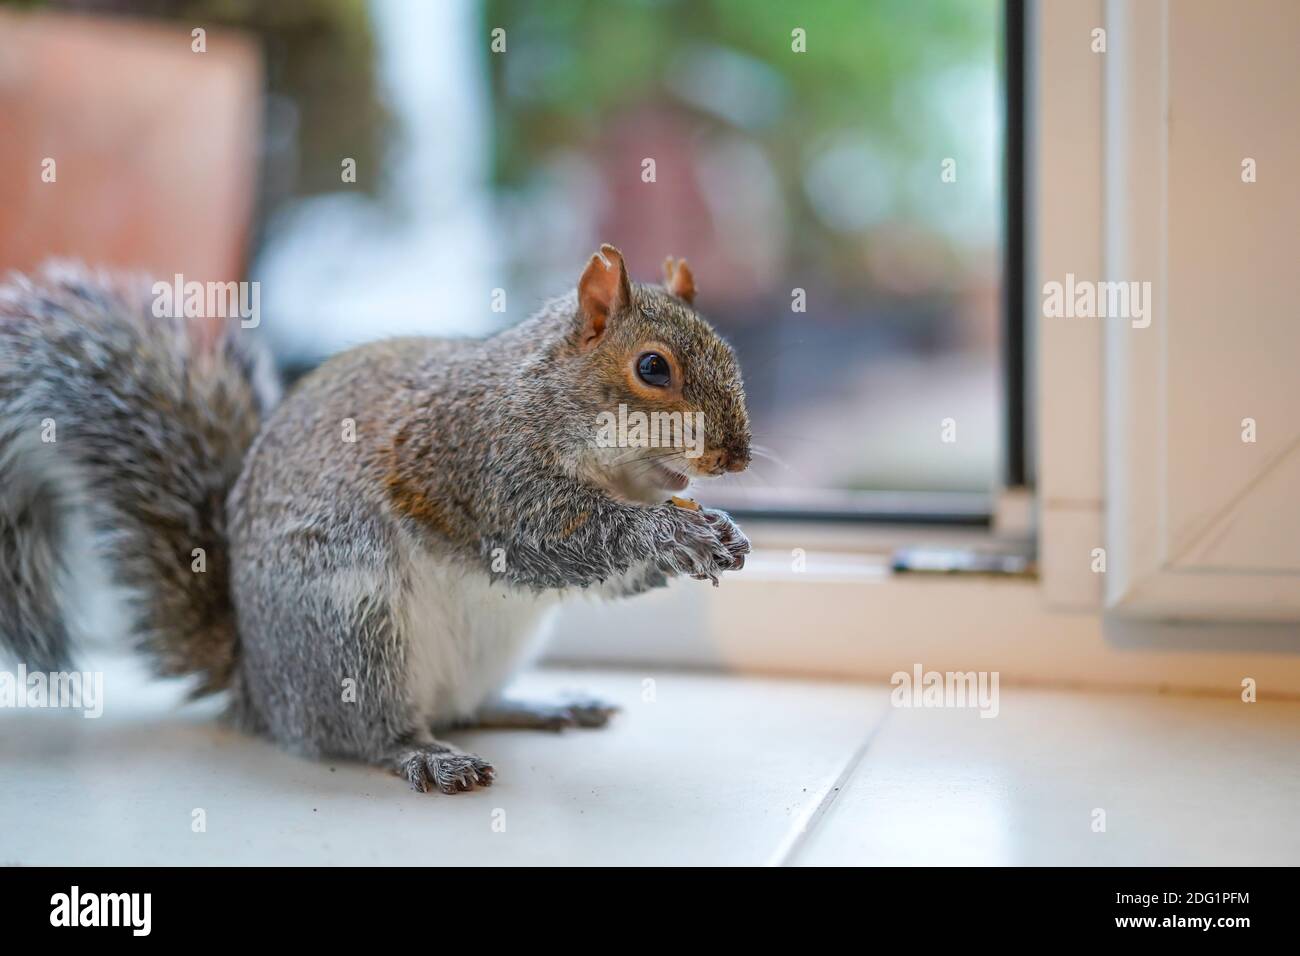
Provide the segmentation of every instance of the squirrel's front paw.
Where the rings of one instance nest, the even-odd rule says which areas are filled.
[[[477,755],[463,752],[437,742],[403,751],[394,756],[392,765],[395,772],[406,779],[413,790],[426,793],[431,785],[448,795],[491,785],[496,772],[490,763]]]
[[[710,580],[716,587],[720,573],[725,571],[738,570],[744,566],[744,557],[751,549],[749,540],[728,514],[714,509],[702,509],[695,511],[681,509],[675,511],[677,522],[669,549],[671,570],[702,580]]]

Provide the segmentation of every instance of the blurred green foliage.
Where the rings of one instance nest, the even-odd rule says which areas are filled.
[[[760,135],[775,154],[797,153],[797,147],[830,127],[866,125],[906,150],[917,127],[916,118],[901,116],[894,107],[897,92],[935,69],[986,58],[991,37],[997,36],[1001,4],[995,0],[817,0],[798,4],[783,0],[566,0],[544,4],[523,0],[485,0],[483,11],[484,33],[501,26],[517,42],[506,57],[490,57],[497,136],[496,177],[506,183],[525,177],[534,158],[552,146],[592,140],[620,108],[649,97],[672,98],[664,76],[682,49],[693,43],[720,46],[758,61],[779,75],[788,91],[785,115]],[[808,53],[792,53],[793,29],[805,29]],[[506,73],[522,62],[529,74],[513,83]],[[531,50],[519,49],[524,37]]]
[[[484,0],[482,27],[486,39],[496,27],[506,30],[507,54],[488,56],[494,141],[491,176],[498,188],[527,190],[551,153],[597,154],[622,115],[650,107],[677,115],[695,142],[732,135],[760,148],[780,188],[784,223],[767,222],[798,238],[789,254],[805,266],[821,264],[848,286],[860,272],[869,248],[890,248],[902,230],[922,234],[937,271],[956,278],[965,271],[963,244],[973,242],[991,249],[997,241],[1000,172],[995,133],[1002,3],[998,0],[567,0],[542,4],[524,0]],[[964,189],[944,193],[937,188],[942,157],[963,155]],[[807,52],[793,51],[794,30],[802,29]]]

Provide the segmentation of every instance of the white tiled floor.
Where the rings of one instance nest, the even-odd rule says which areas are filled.
[[[898,864],[1300,865],[1300,703],[1245,703],[1228,699],[1110,693],[1073,693],[1003,687],[999,716],[984,720],[971,710],[891,709],[865,757],[794,857],[801,864],[847,864],[874,861]],[[1104,832],[1093,828],[1097,810],[1104,811]]]
[[[999,717],[982,720],[974,710],[893,710],[887,687],[629,670],[539,672],[525,678],[519,691],[536,695],[579,688],[619,701],[626,710],[604,731],[467,733],[452,738],[495,761],[499,782],[489,790],[449,797],[413,794],[395,777],[358,765],[306,762],[212,725],[210,705],[176,708],[171,689],[146,686],[127,674],[109,674],[106,713],[99,721],[53,711],[0,711],[0,864],[331,863],[489,864],[506,863],[982,863],[1300,863],[1300,704],[1002,688]],[[207,832],[190,829],[195,808],[206,811]],[[1096,807],[1106,811],[1106,832],[1091,829]]]

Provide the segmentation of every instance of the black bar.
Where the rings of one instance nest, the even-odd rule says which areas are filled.
[[[850,883],[873,941],[901,939],[918,952],[924,943],[964,948],[977,939],[1001,941],[1132,940],[1136,946],[1184,947],[1190,939],[1207,939],[1221,953],[1256,947],[1293,927],[1293,872],[1274,869],[1011,869],[909,868],[845,875],[808,871],[732,873],[724,877],[708,870],[674,871],[671,913],[665,915],[664,876],[643,872],[602,872],[598,878],[455,868],[421,872],[367,869],[125,869],[0,867],[0,911],[11,952],[35,952],[34,942],[117,947],[147,936],[186,952],[201,938],[204,948],[291,943],[296,952],[316,945],[333,954],[346,939],[427,945],[468,923],[466,946],[494,938],[493,925],[538,926],[562,945],[583,945],[589,933],[615,934],[639,924],[668,933],[678,921],[735,943],[737,930],[762,933],[766,942],[785,932],[798,947],[808,946],[807,921],[770,914],[825,911],[827,899]],[[719,918],[729,908],[717,890],[722,881],[743,891],[747,909]],[[422,846],[414,836],[409,863],[439,864],[437,846]],[[567,921],[556,914],[576,905],[580,908]],[[573,900],[574,883],[582,885],[580,905]],[[119,896],[110,909],[102,894]]]
[[[766,493],[759,495],[731,496],[723,489],[707,492],[708,506],[722,508],[739,520],[835,522],[899,525],[949,526],[983,528],[991,527],[992,499],[989,494],[978,492],[885,492],[881,491],[827,492],[810,496],[797,491]]]
[[[873,524],[989,528],[992,524],[991,514],[986,510],[965,512],[940,510],[926,510],[852,511],[831,509],[727,508],[729,514],[738,521],[775,521]]]
[[[1029,484],[1027,464],[1025,322],[1025,171],[1026,24],[1024,0],[1006,0],[1004,7],[1005,123],[1004,172],[1005,222],[1003,285],[1004,309],[1004,331],[1002,342],[1005,403],[1004,424],[1005,441],[1004,484],[1011,489]]]

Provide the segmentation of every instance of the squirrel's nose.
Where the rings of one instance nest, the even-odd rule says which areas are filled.
[[[718,451],[718,471],[745,471],[749,466],[749,445],[737,445]]]
[[[736,472],[743,471],[748,465],[750,461],[750,453],[748,447],[740,448],[716,449],[705,453],[701,458],[700,467],[703,472],[713,475],[721,475],[724,471]]]
[[[745,471],[750,462],[750,452],[747,446],[740,449],[728,449],[723,452],[721,458],[721,465],[726,471],[735,472]]]

